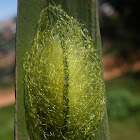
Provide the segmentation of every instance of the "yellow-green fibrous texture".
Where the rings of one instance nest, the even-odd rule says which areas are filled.
[[[94,42],[87,31],[83,27],[77,20],[69,16],[59,7],[50,6],[42,10],[38,24],[38,28],[34,40],[33,46],[29,50],[26,55],[24,60],[25,82],[25,106],[26,122],[28,130],[29,135],[31,140],[41,140],[45,139],[52,140],[84,140],[88,139],[94,135],[104,115],[105,102],[104,91],[104,84],[102,74],[101,64],[100,59],[96,50]]]

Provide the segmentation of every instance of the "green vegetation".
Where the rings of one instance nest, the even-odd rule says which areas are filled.
[[[136,139],[134,140],[139,140],[140,134],[139,135],[140,117],[140,109],[139,111],[140,105],[140,97],[139,93],[140,89],[139,82],[140,84],[140,74],[139,72],[137,73],[128,73],[121,77],[110,81],[106,82],[106,90],[108,102],[107,104],[108,106],[108,114],[109,118],[110,130],[111,139],[114,140],[125,140],[123,139],[131,140],[134,138]]]
[[[109,120],[110,134],[110,139],[113,140],[139,140],[140,136],[140,132],[139,134],[140,128],[139,129],[140,123],[140,112],[138,116],[138,113],[136,116],[135,114],[124,119],[118,120]]]
[[[140,105],[140,97],[139,93],[140,89],[139,85],[140,81],[138,78],[140,74],[140,73],[132,74],[133,73],[128,73],[121,77],[110,81],[106,82],[106,89],[108,101],[108,112],[110,119],[122,119],[128,117],[136,112],[136,113],[140,113],[139,111]]]
[[[3,108],[0,108],[0,140],[14,140],[14,105],[6,107]]]

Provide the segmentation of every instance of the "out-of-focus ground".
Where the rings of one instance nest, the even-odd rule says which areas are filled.
[[[136,51],[138,52],[133,53],[135,52],[131,52],[127,55],[129,55],[129,58],[126,59],[122,57],[117,55],[114,53],[110,53],[107,55],[103,57],[103,63],[104,77],[105,81],[106,81],[119,77],[128,72],[130,72],[134,73],[140,71],[140,49],[138,50]]]
[[[2,107],[13,104],[15,100],[14,80],[15,62],[15,44],[16,26],[16,19],[12,18],[14,19],[9,19],[5,21],[1,21],[0,24],[0,107]]]
[[[121,9],[114,7],[117,5],[121,5],[114,0],[114,4],[108,0],[100,0],[101,4],[99,8],[100,22],[102,41],[103,67],[104,76],[106,88],[107,101],[110,133],[111,140],[133,140],[131,139],[139,140],[140,136],[140,73],[140,38],[138,26],[134,25],[135,21],[133,15],[133,10],[136,12],[135,9],[128,9],[127,5],[131,7],[133,5],[137,8],[134,3],[130,5],[129,1],[120,3],[125,7]],[[10,140],[14,139],[14,113],[15,91],[14,83],[15,63],[15,46],[16,24],[16,18],[15,18],[0,22],[0,115],[0,140]],[[127,18],[132,19],[134,23],[131,23],[131,21],[127,22]],[[124,8],[125,12],[123,13]],[[125,15],[123,18],[123,14]]]
[[[12,88],[9,89],[9,88],[5,90],[2,90],[1,88],[0,93],[0,107],[4,107],[9,105],[14,104],[15,100],[15,90],[12,86]]]

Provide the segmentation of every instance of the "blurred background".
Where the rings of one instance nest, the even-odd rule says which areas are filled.
[[[102,41],[103,68],[106,87],[107,102],[110,132],[111,140],[140,140],[140,20],[138,20],[139,16],[139,10],[140,0],[98,0],[99,8],[98,7],[99,12],[100,26]],[[10,140],[14,139],[14,112],[15,90],[14,84],[15,66],[15,47],[16,25],[17,0],[1,0],[0,3],[0,140]]]
[[[17,0],[0,0],[0,140],[14,140],[14,111],[15,91],[14,82],[15,68],[15,44],[16,28],[16,24],[17,4]]]

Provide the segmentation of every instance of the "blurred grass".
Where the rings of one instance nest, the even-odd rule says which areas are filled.
[[[0,140],[14,140],[14,105],[12,105],[7,107],[1,108],[0,109]]]
[[[108,108],[109,123],[110,129],[110,134],[111,140],[130,140],[134,139],[135,140],[139,140],[140,136],[140,93],[139,95],[140,87],[140,72],[136,72],[138,73],[128,73],[121,77],[106,82],[106,89],[108,104],[107,102]]]
[[[109,122],[110,126],[110,139],[113,140],[139,140],[140,136],[140,127],[137,123],[137,120],[135,115],[132,116],[127,118],[123,120],[113,120]],[[140,118],[140,113],[139,116]]]

